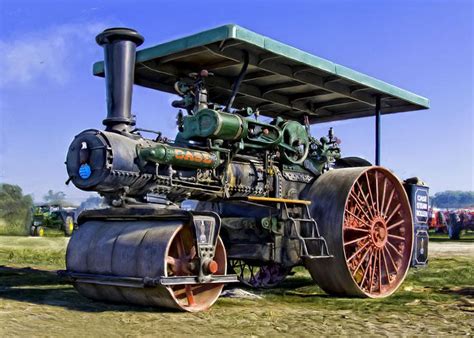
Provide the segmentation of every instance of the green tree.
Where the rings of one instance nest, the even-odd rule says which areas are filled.
[[[21,188],[17,185],[5,184],[0,184],[0,234],[28,234],[29,228],[31,222],[33,201],[31,195],[24,195]]]

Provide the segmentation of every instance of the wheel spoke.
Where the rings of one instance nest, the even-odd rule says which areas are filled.
[[[368,218],[368,214],[367,216],[361,208],[360,208],[358,204],[355,204],[354,208],[353,213],[361,219],[364,220],[365,217],[366,219],[365,223],[366,222],[370,222],[371,218]],[[360,197],[359,200],[360,202]]]
[[[374,218],[376,215],[376,211],[374,207],[374,199],[373,195],[369,178],[368,173],[367,171],[365,174],[367,184],[367,188],[369,192],[370,201],[371,201],[370,207],[371,208],[369,209],[373,211],[372,214]]]
[[[362,258],[359,262],[357,266],[353,272],[353,277],[357,272],[365,260],[365,259],[367,256],[372,250],[370,247],[365,253]]]
[[[189,258],[186,254],[185,247],[183,240],[182,232],[179,232],[172,243],[172,249],[169,250],[170,255],[166,256],[165,259],[169,272],[176,276],[184,276],[192,274],[188,266]]]
[[[397,249],[390,241],[387,241],[387,245],[388,243],[392,248],[396,254],[402,258],[403,258],[403,256]]]
[[[183,257],[185,254],[185,252],[183,240],[181,234],[182,233],[179,233],[178,238],[177,247],[176,245],[177,251],[179,258]]]
[[[360,203],[356,195],[351,191],[350,195],[352,196],[356,203],[359,207],[360,209],[364,214],[369,221],[372,217],[370,217],[364,209],[362,205]]]
[[[380,214],[379,205],[379,195],[378,178],[378,173],[379,172],[375,171],[375,178],[376,194],[376,208],[377,214]]]
[[[401,207],[401,203],[398,203],[397,205],[391,214],[386,220],[387,223],[389,223],[391,219],[396,213],[400,208]]]
[[[195,300],[195,296],[202,292],[207,290],[212,289],[212,284],[196,284],[194,285],[189,285],[188,292],[192,292],[193,299]],[[184,286],[178,286],[180,287],[174,290],[173,290],[176,298],[181,299],[187,298],[187,294],[186,287]]]
[[[369,196],[367,193],[367,195],[361,190],[359,190],[356,195],[358,200],[360,204],[358,204],[362,207],[363,203],[364,204],[361,198],[361,197],[366,201],[368,196]],[[370,217],[368,217],[367,220],[370,221],[372,216]],[[357,207],[359,209],[360,209],[358,205]],[[364,205],[367,205],[367,201],[366,204]]]
[[[353,231],[357,231],[367,233],[369,233],[370,230],[361,228],[348,227],[344,227],[344,231],[349,230]]]
[[[371,252],[369,257],[367,265],[365,269],[363,277],[359,285],[361,286],[359,287],[363,287],[364,282],[366,278],[368,272],[371,265],[371,263],[373,255],[373,250],[370,249]]]
[[[370,188],[368,187],[369,190],[368,195],[366,195],[362,192],[364,191],[359,181],[356,181],[356,184],[361,192],[365,202],[366,202],[367,208],[371,216],[367,218],[370,219],[374,217],[374,215],[373,215],[370,207],[370,204],[368,200],[367,196],[370,196]]]
[[[390,259],[392,265],[396,273],[397,271],[398,273],[398,268],[394,261],[394,260],[388,248],[386,247],[384,247],[384,251],[385,249]]]
[[[167,256],[166,259],[167,264],[169,264],[173,266],[176,265],[176,260],[175,258],[171,256]]]
[[[188,302],[188,306],[192,306],[195,305],[194,295],[190,284],[186,284],[185,287],[186,297]]]
[[[362,240],[367,239],[370,237],[368,236],[362,236],[364,237],[360,237],[345,243],[344,242],[344,246],[350,245],[358,242]]]
[[[381,250],[379,250],[378,253],[379,258],[378,261],[378,275],[379,293],[383,292],[382,291],[382,279],[381,258]]]
[[[188,257],[192,260],[196,255],[196,247],[193,245],[190,250]]]
[[[387,185],[388,180],[386,176],[384,179],[383,191],[382,195],[382,199],[381,203],[380,212],[382,213],[384,209],[385,199],[385,197]],[[383,214],[382,216],[384,216]]]
[[[391,234],[388,234],[388,238],[389,237],[400,240],[405,241],[405,238],[403,237]]]
[[[350,211],[348,210],[345,211],[348,213],[358,220],[365,225],[370,228],[370,225],[368,224],[360,218]],[[348,228],[350,228],[349,226]]]
[[[369,292],[372,293],[373,284],[373,280],[375,275],[376,266],[377,256],[377,251],[375,251],[374,258],[373,263],[372,261],[371,267],[372,271],[371,272],[371,276],[369,284]]]
[[[393,224],[388,227],[387,226],[387,231],[388,231],[399,226],[405,222],[406,221],[402,219],[402,220],[399,221]]]
[[[388,211],[392,200],[395,192],[395,189],[392,189],[392,190],[389,197],[387,204],[385,207],[385,209],[383,213],[384,218],[385,216],[386,215]]]
[[[386,274],[386,279],[387,277],[388,284],[390,284],[390,274],[387,264],[387,262],[385,254],[385,250],[382,249],[381,251],[383,260],[384,261],[384,265]]]
[[[370,242],[368,242],[366,243],[353,254],[347,261],[348,262],[349,262],[355,257],[368,245],[369,245]]]

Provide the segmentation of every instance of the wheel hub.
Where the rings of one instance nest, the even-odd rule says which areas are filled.
[[[386,223],[384,219],[380,217],[376,217],[372,222],[372,226],[370,232],[370,236],[373,246],[380,249],[384,247],[387,241],[387,228]]]

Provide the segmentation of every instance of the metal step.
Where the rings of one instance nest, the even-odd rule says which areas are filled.
[[[300,257],[304,260],[308,260],[321,259],[333,258],[335,256],[331,255],[320,256],[308,255],[303,255]]]
[[[329,258],[334,257],[329,252],[325,238],[320,235],[317,223],[311,216],[308,205],[304,205],[302,212],[302,218],[295,218],[291,217],[288,211],[287,203],[283,203],[286,219],[291,222],[293,232],[296,237],[293,239],[298,239],[301,245],[301,249],[300,256],[304,259],[312,259]],[[312,237],[303,237],[300,232],[302,223],[312,223],[311,233]]]
[[[293,218],[293,220],[303,222],[308,222],[315,223],[315,220],[313,219],[297,218]]]
[[[307,255],[303,255],[303,257],[310,258],[310,259],[323,258],[328,258],[333,257],[333,256],[329,254],[327,245],[325,239],[322,237],[303,237],[304,242],[306,247]]]

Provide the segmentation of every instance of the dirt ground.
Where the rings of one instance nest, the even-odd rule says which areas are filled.
[[[429,257],[469,257],[474,259],[474,242],[466,242],[448,241],[443,242],[429,242]]]
[[[430,243],[430,267],[410,270],[407,279],[397,293],[386,299],[374,300],[329,297],[316,286],[305,269],[299,269],[278,288],[265,291],[256,291],[263,299],[246,299],[222,298],[208,311],[195,314],[171,312],[165,310],[94,302],[81,296],[69,285],[62,282],[56,275],[54,270],[64,268],[63,257],[67,239],[56,238],[0,237],[0,336],[138,336],[175,336],[252,335],[261,336],[287,335],[306,336],[318,334],[329,335],[463,335],[474,333],[474,242],[465,243],[444,241]]]

